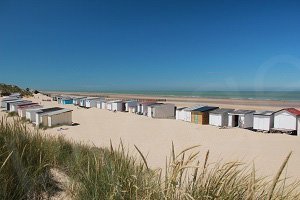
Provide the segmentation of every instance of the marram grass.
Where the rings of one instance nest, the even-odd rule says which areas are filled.
[[[298,182],[288,184],[283,174],[291,154],[287,155],[281,166],[278,166],[278,172],[271,181],[256,176],[254,165],[250,167],[236,161],[225,163],[218,162],[213,164],[209,163],[209,152],[205,153],[205,158],[203,162],[198,161],[199,153],[196,146],[188,148],[178,154],[175,153],[174,145],[171,149],[171,155],[166,161],[165,170],[152,170],[148,165],[146,159],[138,147],[136,147],[138,158],[130,155],[121,142],[118,148],[97,148],[66,140],[62,137],[55,137],[39,133],[38,131],[29,131],[26,127],[26,123],[18,120],[8,124],[7,119],[1,119],[0,124],[0,199],[47,199],[61,190],[60,186],[54,179],[51,169],[59,169],[69,177],[70,183],[67,188],[69,196],[73,199],[161,199],[171,200],[182,199],[188,200],[197,199],[229,199],[243,199],[247,200],[260,199],[300,199]]]

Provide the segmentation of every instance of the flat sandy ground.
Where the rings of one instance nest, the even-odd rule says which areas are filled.
[[[134,114],[119,112],[115,113],[105,110],[94,108],[89,109],[79,108],[72,105],[61,105],[56,102],[41,101],[49,97],[37,95],[30,99],[35,102],[39,102],[46,107],[57,106],[69,108],[73,109],[73,122],[78,123],[78,126],[64,126],[69,130],[58,131],[58,128],[49,129],[45,131],[55,135],[62,134],[67,138],[76,141],[86,142],[101,147],[105,147],[109,146],[111,140],[114,145],[119,144],[120,140],[129,148],[132,154],[137,154],[133,147],[136,144],[147,157],[148,164],[153,168],[164,168],[166,157],[170,155],[171,145],[173,140],[177,153],[186,148],[195,145],[202,145],[199,149],[201,152],[200,161],[204,158],[205,153],[209,148],[210,154],[209,162],[214,162],[219,160],[228,161],[232,161],[239,160],[250,164],[254,163],[258,173],[268,176],[275,174],[286,156],[290,151],[294,151],[288,165],[288,176],[298,179],[300,178],[300,137],[281,134],[265,134],[237,128],[221,129],[207,125],[199,125],[186,122],[169,119],[152,119],[147,117]],[[267,106],[260,106],[259,109],[277,109],[277,107]],[[245,108],[249,108],[240,104],[238,107]]]

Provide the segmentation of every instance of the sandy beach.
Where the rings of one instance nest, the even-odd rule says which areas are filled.
[[[104,93],[78,92],[53,92],[45,91],[45,93],[52,94],[66,95],[75,96],[102,96],[114,99],[163,99],[167,102],[172,103],[179,107],[183,107],[197,104],[201,104],[216,106],[226,108],[242,109],[265,110],[278,110],[283,108],[292,107],[300,109],[300,102],[296,101],[290,101],[268,100],[242,99],[221,99],[211,98],[189,97],[185,97],[163,96],[144,95],[130,94],[126,94]]]
[[[138,146],[139,148],[147,157],[148,164],[153,168],[164,168],[166,157],[170,155],[171,145],[173,141],[177,153],[186,148],[195,145],[201,145],[199,148],[201,155],[199,159],[203,159],[207,150],[211,151],[209,161],[214,162],[219,160],[226,161],[232,161],[239,160],[251,165],[254,164],[259,174],[269,176],[275,174],[283,160],[290,151],[294,151],[288,165],[288,176],[298,179],[300,178],[300,137],[281,134],[270,134],[258,133],[248,130],[236,128],[222,129],[207,125],[201,125],[170,119],[153,119],[139,115],[120,112],[116,113],[95,108],[87,109],[81,108],[71,105],[62,105],[52,101],[41,101],[51,98],[40,95],[36,95],[28,99],[47,107],[51,107],[58,106],[73,109],[73,122],[78,123],[78,126],[66,126],[67,130],[58,131],[58,128],[48,129],[44,132],[55,135],[62,134],[68,139],[76,141],[85,142],[100,147],[105,147],[109,146],[111,140],[114,145],[118,145],[121,141],[129,148],[131,153],[137,155],[134,145]],[[224,103],[217,106],[224,107],[268,109],[275,110],[280,108],[275,106],[237,105]],[[178,102],[178,105],[189,105],[195,104],[195,102]],[[1,112],[2,117],[5,114]]]

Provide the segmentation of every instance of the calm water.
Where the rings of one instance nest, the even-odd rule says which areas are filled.
[[[120,94],[132,94],[147,95],[168,96],[191,97],[217,98],[224,99],[250,99],[267,100],[271,100],[294,101],[300,101],[300,91],[263,91],[265,92],[259,91],[127,91],[123,90],[121,91],[88,91],[91,92],[100,92]]]

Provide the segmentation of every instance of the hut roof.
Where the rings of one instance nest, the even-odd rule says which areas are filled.
[[[182,107],[180,108],[175,109],[177,110],[183,110],[187,108],[188,107]]]
[[[238,115],[242,115],[246,114],[253,113],[256,111],[254,110],[234,110],[236,111],[229,112],[229,114]]]
[[[270,116],[275,112],[273,111],[257,111],[253,114],[255,115],[259,115]]]
[[[186,111],[192,111],[199,108],[206,106],[204,105],[197,105],[183,109]]]
[[[203,106],[205,107],[201,107],[191,111],[194,112],[206,112],[211,111],[217,109],[218,109],[218,107],[208,106]]]
[[[68,112],[72,112],[74,110],[66,109],[62,109],[58,110],[52,111],[45,113],[46,114],[44,115],[51,116],[59,114]]]
[[[217,109],[210,111],[210,113],[215,114],[221,114],[228,113],[234,111],[234,109],[220,108],[218,109]]]
[[[296,116],[300,116],[300,111],[294,108],[284,108],[286,109],[282,109],[276,112],[276,113],[284,110]]]

